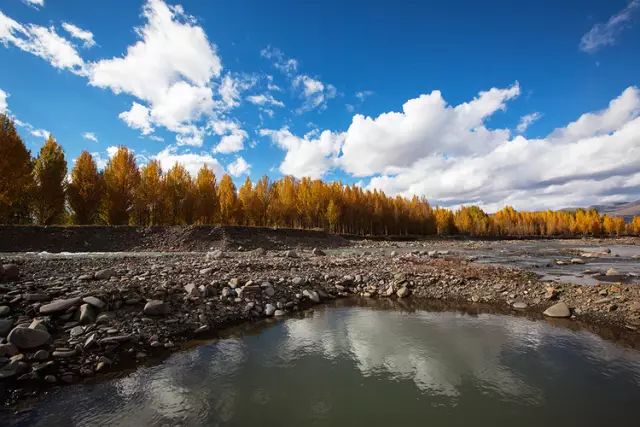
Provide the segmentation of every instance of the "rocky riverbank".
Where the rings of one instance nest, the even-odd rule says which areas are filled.
[[[327,255],[321,250],[267,250],[259,248],[251,251],[216,251],[191,254],[154,255],[110,258],[74,257],[46,258],[30,257],[5,260],[0,275],[0,379],[3,384],[3,402],[13,402],[30,393],[43,391],[52,385],[68,384],[144,362],[158,353],[170,351],[189,339],[213,333],[228,325],[269,317],[285,316],[325,301],[357,295],[366,298],[439,301],[489,305],[514,311],[577,319],[596,325],[613,324],[635,335],[640,327],[640,287],[615,283],[592,286],[542,283],[532,274],[520,270],[479,264],[452,257],[446,252],[410,251],[398,254],[378,248],[356,252],[340,251]]]

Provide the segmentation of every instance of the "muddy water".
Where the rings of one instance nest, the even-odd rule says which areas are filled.
[[[318,309],[298,318],[289,318],[233,331],[224,337],[176,354],[159,365],[141,369],[125,377],[92,385],[78,385],[61,388],[26,412],[10,419],[9,425],[67,426],[72,425],[117,425],[136,426],[169,425],[458,425],[491,426],[512,424],[520,426],[559,425],[636,425],[640,390],[640,351],[615,345],[585,331],[573,331],[542,321],[492,314],[470,315],[455,311],[405,311],[335,306]]]

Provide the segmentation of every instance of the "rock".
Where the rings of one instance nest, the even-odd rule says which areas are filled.
[[[317,256],[326,256],[326,253],[320,249],[318,248],[313,248],[312,253],[312,255]]]
[[[275,294],[275,290],[272,286],[268,286],[263,289],[264,294],[268,296],[269,297],[273,297]]]
[[[190,283],[186,285],[185,284],[184,288],[186,292],[189,297],[198,298],[200,297],[200,291],[198,287],[194,283]]]
[[[115,315],[113,312],[104,312],[106,313],[102,313],[97,316],[96,323],[101,324],[107,324],[111,322],[114,319]]]
[[[79,320],[81,324],[89,324],[94,323],[96,319],[96,315],[95,310],[91,304],[85,303],[80,306],[80,315]]]
[[[48,359],[49,357],[49,352],[45,350],[39,350],[33,355],[33,359],[39,361],[44,361]]]
[[[319,293],[313,290],[304,290],[303,293],[304,297],[305,296],[312,301],[316,303],[318,303],[320,302],[320,298]]]
[[[27,370],[27,363],[20,361],[13,361],[13,360],[8,363],[0,368],[0,379],[4,379],[13,377]]]
[[[276,311],[275,309],[274,316],[277,317],[281,317],[285,315],[286,314],[284,310],[277,309]]]
[[[573,258],[569,261],[573,264],[585,264],[585,261],[583,259],[579,258]]]
[[[109,268],[101,270],[97,271],[94,275],[95,280],[107,280],[116,275],[116,271],[110,268]]]
[[[396,296],[397,294],[398,298],[402,298],[406,297],[410,294],[410,290],[405,286],[402,286],[396,293]]]
[[[238,287],[240,283],[238,278],[233,278],[229,280],[228,285],[233,289],[237,288]]]
[[[6,337],[7,335],[10,331],[13,325],[13,320],[11,319],[0,319],[0,337]]]
[[[3,305],[4,306],[0,306],[0,318],[5,317],[9,315],[11,311],[10,307]]]
[[[512,307],[517,310],[523,310],[527,308],[529,306],[524,302],[516,302],[512,304]]]
[[[150,316],[162,316],[168,314],[170,310],[169,306],[165,302],[158,300],[149,300],[146,304],[143,310],[143,314]]]
[[[103,338],[99,340],[99,344],[106,345],[113,344],[117,344],[129,341],[132,339],[132,335],[121,335],[119,336],[115,336]]]
[[[304,279],[303,278],[298,276],[299,277],[294,277],[292,280],[292,284],[295,286],[299,286],[304,283]]]
[[[19,279],[19,270],[17,265],[15,264],[3,264],[1,270],[2,274],[0,274],[0,280],[5,281],[14,281]]]
[[[22,295],[22,298],[26,301],[33,302],[46,301],[51,299],[47,294],[39,293],[27,293]]]
[[[94,274],[83,274],[78,277],[78,280],[83,281],[90,281],[94,279]]]
[[[103,309],[106,305],[103,301],[96,297],[92,296],[88,296],[84,298],[83,297],[82,301],[98,309]]]
[[[57,378],[53,375],[49,374],[44,377],[44,379],[47,383],[51,383],[52,384],[57,382]]]
[[[621,276],[621,274],[619,271],[612,267],[613,268],[609,268],[606,272],[605,275],[609,277]]]
[[[212,260],[217,259],[223,258],[224,256],[223,252],[220,250],[216,250],[208,252],[207,251],[205,258],[208,261]]]
[[[199,272],[200,275],[210,275],[214,270],[214,268],[213,267],[210,267],[202,269]]]
[[[288,250],[284,252],[284,257],[289,258],[298,258],[298,254],[294,251],[292,250]]]
[[[56,300],[48,304],[41,306],[39,310],[40,314],[47,315],[59,313],[65,311],[81,302],[81,298],[77,297],[75,298],[66,299],[60,300]]]
[[[13,344],[18,348],[22,350],[26,350],[40,347],[49,341],[51,337],[49,333],[40,329],[35,329],[24,327],[15,327],[9,334],[7,338],[8,342]]]
[[[43,331],[48,332],[46,325],[44,324],[42,320],[34,319],[28,327],[32,329],[38,329]]]
[[[18,349],[14,344],[10,343],[5,343],[7,344],[0,344],[0,357],[12,357],[20,353]]]
[[[73,349],[71,350],[57,350],[53,351],[52,356],[55,358],[67,358],[76,356],[77,352],[77,350]]]
[[[395,293],[393,285],[389,285],[384,292],[383,295],[387,297],[390,297]]]
[[[565,303],[561,301],[546,309],[543,313],[546,316],[554,318],[567,318],[571,316],[570,308]]]
[[[266,304],[264,308],[265,315],[269,317],[273,315],[275,313],[276,309],[276,307],[271,304]]]
[[[551,287],[547,287],[546,290],[546,292],[544,298],[547,300],[551,300],[556,298],[558,294],[558,292],[555,288]]]

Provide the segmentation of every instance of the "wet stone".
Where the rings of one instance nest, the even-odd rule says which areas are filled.
[[[49,341],[51,335],[46,331],[22,327],[15,327],[9,334],[7,338],[8,342],[13,344],[20,349],[30,349],[40,347]]]

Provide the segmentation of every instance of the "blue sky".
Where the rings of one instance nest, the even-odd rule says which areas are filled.
[[[141,164],[157,157],[165,169],[178,160],[194,171],[205,161],[219,173],[231,172],[237,181],[288,174],[354,183],[391,194],[425,195],[435,204],[449,206],[476,203],[492,211],[508,203],[520,209],[558,208],[640,199],[640,1],[463,1],[455,2],[313,1],[107,1],[1,0],[0,11],[0,108],[15,117],[28,147],[36,154],[49,131],[58,139],[70,160],[87,148],[103,163],[120,143],[134,149]]]

